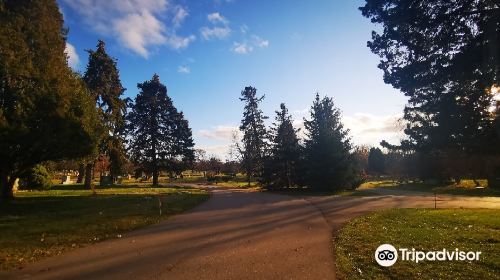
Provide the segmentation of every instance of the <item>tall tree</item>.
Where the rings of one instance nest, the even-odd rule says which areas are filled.
[[[304,119],[304,125],[306,130],[305,149],[305,156],[307,171],[307,184],[312,188],[316,190],[335,190],[352,187],[356,176],[356,165],[355,160],[351,152],[352,147],[348,134],[348,130],[344,128],[341,122],[341,112],[335,107],[332,99],[328,97],[321,99],[317,93],[310,111],[310,120]]]
[[[258,105],[264,98],[264,96],[258,97],[256,88],[249,86],[242,91],[240,100],[245,102],[243,117],[239,128],[243,135],[241,151],[242,157],[242,164],[247,176],[247,180],[250,185],[251,176],[260,176],[262,172],[264,158],[266,147],[266,129],[263,121],[267,118],[259,108]]]
[[[96,145],[94,131],[97,127],[95,106],[87,93],[84,85],[79,76],[68,67],[65,51],[67,31],[63,27],[63,19],[55,0],[30,1],[26,0],[5,0],[0,2],[0,179],[1,197],[4,199],[12,197],[12,186],[21,172],[43,161],[82,157],[92,152]]]
[[[293,127],[292,120],[284,103],[280,103],[280,111],[276,111],[276,121],[270,129],[270,153],[265,163],[264,174],[264,181],[269,187],[274,189],[287,187],[290,188],[297,184],[298,172],[299,165],[301,154],[301,149],[297,135],[298,130]]]
[[[372,22],[383,25],[382,32],[372,32],[372,40],[367,44],[373,52],[381,57],[380,67],[384,72],[385,82],[400,90],[410,99],[404,111],[404,118],[408,121],[405,131],[407,138],[398,146],[392,146],[385,142],[386,147],[414,151],[428,155],[439,156],[446,153],[466,155],[500,153],[500,137],[493,132],[493,122],[494,116],[489,109],[493,101],[492,89],[500,84],[500,7],[499,1],[481,1],[459,0],[455,1],[437,0],[412,1],[406,0],[367,0],[365,6],[360,8],[364,16],[370,18]]]
[[[120,173],[125,160],[124,145],[124,129],[125,123],[126,103],[121,96],[125,90],[121,83],[115,59],[109,56],[106,52],[104,42],[99,39],[96,50],[87,50],[89,57],[88,64],[85,72],[83,78],[91,95],[95,101],[99,112],[104,129],[99,147],[99,154],[109,156],[111,164],[111,173],[112,177],[116,177]],[[92,159],[87,163],[85,184],[90,188],[92,174],[92,170],[91,166],[95,164],[95,159]]]
[[[368,159],[368,168],[371,173],[380,174],[384,173],[385,171],[385,156],[380,148],[374,148],[372,147],[369,152]]]
[[[137,84],[140,92],[136,97],[134,102],[130,107],[130,111],[127,117],[127,128],[129,140],[128,145],[132,158],[136,163],[140,164],[147,170],[153,173],[153,185],[157,187],[158,181],[159,171],[163,169],[171,170],[187,164],[191,164],[194,159],[194,151],[193,146],[192,133],[182,113],[177,111],[173,104],[171,99],[167,94],[167,89],[160,81],[159,76],[155,74],[152,80]]]

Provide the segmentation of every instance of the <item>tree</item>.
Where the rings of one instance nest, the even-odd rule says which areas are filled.
[[[369,152],[368,159],[368,167],[370,172],[372,173],[379,174],[379,175],[385,172],[385,156],[382,151],[378,148],[371,148]]]
[[[127,128],[129,140],[128,144],[128,148],[134,161],[153,174],[153,186],[157,186],[158,182],[159,170],[166,169],[172,171],[180,166],[191,164],[194,159],[194,155],[192,133],[182,113],[177,111],[173,104],[171,99],[167,94],[167,88],[159,81],[159,76],[155,74],[152,80],[137,84],[140,91],[130,108],[130,112],[127,116]]]
[[[65,51],[67,31],[63,27],[63,19],[55,0],[25,1],[4,0],[0,2],[0,178],[1,199],[7,199],[13,196],[12,187],[17,177],[24,171],[44,161],[83,157],[95,150],[97,140],[94,131],[99,125],[94,121],[97,117],[95,107],[86,90],[81,78],[68,67]]]
[[[348,134],[348,130],[344,129],[341,119],[340,111],[334,107],[333,99],[326,97],[320,99],[319,94],[317,94],[310,111],[310,120],[304,119],[304,125],[306,130],[305,149],[305,156],[307,177],[306,182],[312,189],[319,190],[335,190],[353,187],[356,176],[355,161],[351,152],[352,147]]]
[[[270,146],[270,153],[265,163],[263,180],[269,187],[274,189],[287,187],[290,188],[297,184],[298,170],[301,154],[301,149],[297,135],[298,130],[293,127],[292,120],[284,103],[280,103],[280,107],[281,111],[276,111],[276,121],[271,128],[269,138],[271,141]]]
[[[122,85],[119,76],[119,72],[117,68],[116,61],[106,53],[104,41],[99,40],[95,51],[91,50],[87,50],[89,57],[87,68],[83,78],[91,95],[96,103],[104,129],[99,146],[99,155],[108,155],[110,162],[110,166],[111,176],[114,178],[121,173],[125,162],[124,141],[124,133],[126,106],[126,102],[121,97],[125,89]],[[90,188],[92,173],[92,167],[97,159],[93,158],[87,164],[85,185]]]
[[[242,164],[246,173],[248,184],[250,184],[251,176],[260,176],[262,172],[266,145],[266,129],[263,121],[267,118],[259,108],[258,105],[264,98],[264,96],[258,97],[256,88],[249,86],[242,91],[240,100],[245,102],[243,117],[239,128],[243,135],[241,151],[242,157]]]
[[[494,115],[489,109],[493,103],[493,89],[500,84],[500,50],[498,46],[500,35],[500,6],[498,1],[471,1],[467,0],[449,1],[367,0],[365,6],[360,8],[364,16],[370,18],[372,22],[382,24],[382,32],[372,32],[372,40],[367,44],[373,52],[381,57],[380,67],[384,72],[384,81],[403,92],[410,100],[404,111],[404,118],[407,122],[405,133],[408,137],[398,146],[385,145],[386,147],[418,152],[429,156],[440,157],[455,154],[467,156],[476,154],[491,155],[500,155],[500,135],[494,133],[493,126]]]
[[[368,159],[370,151],[369,147],[365,145],[360,145],[362,146],[356,146],[354,149],[353,155],[357,164],[357,170],[361,171],[362,173],[366,175],[366,173],[368,170]]]

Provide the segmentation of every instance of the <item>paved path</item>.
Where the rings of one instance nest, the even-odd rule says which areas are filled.
[[[335,279],[332,236],[345,222],[354,217],[377,209],[399,207],[434,207],[434,196],[403,192],[366,197],[308,197],[290,196],[239,190],[214,189],[210,200],[191,211],[174,217],[162,223],[127,234],[123,238],[107,241],[44,260],[8,275],[0,275],[0,278],[59,279],[262,279]],[[438,196],[437,204],[439,208],[451,207],[500,208],[500,198],[469,198],[449,196]]]

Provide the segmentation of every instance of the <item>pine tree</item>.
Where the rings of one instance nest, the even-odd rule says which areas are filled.
[[[98,128],[96,109],[86,91],[85,86],[80,77],[68,67],[65,51],[67,31],[63,27],[63,19],[55,0],[30,1],[26,0],[0,0],[0,185],[2,198],[6,199],[12,197],[12,188],[15,180],[22,172],[44,161],[83,157],[95,150],[97,140],[95,132]]]
[[[125,89],[122,85],[119,76],[119,72],[117,68],[116,61],[106,53],[104,41],[99,40],[95,51],[91,50],[86,50],[89,54],[88,64],[85,72],[83,78],[95,102],[101,117],[101,121],[105,129],[99,147],[99,154],[109,156],[111,163],[111,174],[113,178],[120,174],[125,160],[124,143],[124,131],[126,107],[126,102],[121,97]],[[95,159],[93,159],[87,164],[85,185],[90,188],[92,174],[91,174]]]
[[[385,156],[382,151],[378,148],[371,148],[369,152],[368,159],[368,168],[370,172],[374,173],[379,175],[385,172]]]
[[[265,96],[257,97],[257,91],[254,87],[248,86],[242,91],[240,100],[245,102],[245,106],[243,116],[240,127],[240,130],[243,134],[241,151],[242,157],[242,164],[247,176],[247,180],[250,185],[251,176],[260,176],[262,172],[266,147],[266,129],[263,121],[268,118],[262,114],[264,113],[258,108],[258,104],[264,99]]]
[[[280,103],[280,111],[276,111],[276,121],[270,129],[270,137],[271,142],[270,146],[270,154],[266,159],[264,171],[263,180],[268,186],[268,187],[273,189],[284,188],[291,188],[297,184],[299,163],[300,163],[301,149],[297,135],[298,130],[296,130],[293,126],[292,120],[284,103]]]
[[[353,187],[354,180],[356,179],[355,161],[351,152],[352,147],[348,134],[348,130],[344,129],[341,119],[340,111],[335,107],[332,99],[325,96],[322,100],[317,93],[310,112],[311,120],[304,119],[304,123],[307,139],[305,140],[306,180],[308,186],[315,190],[335,190]]]
[[[491,89],[500,84],[500,50],[498,46],[500,30],[500,7],[497,1],[481,1],[459,0],[453,1],[437,0],[411,1],[367,0],[365,6],[360,8],[364,16],[382,25],[381,31],[372,33],[372,39],[368,44],[372,52],[380,56],[381,60],[379,66],[384,72],[384,81],[405,94],[410,99],[404,111],[404,118],[407,122],[405,133],[408,137],[398,145],[391,145],[384,142],[386,148],[415,152],[434,161],[447,156],[466,157],[477,155],[485,155],[485,160],[493,154],[499,156],[500,135],[494,133],[492,114],[489,109],[493,103]],[[467,173],[475,173],[471,168]],[[442,172],[448,167],[444,166]]]
[[[153,174],[153,186],[158,186],[158,181],[159,171],[163,169],[174,171],[180,166],[187,166],[184,164],[192,164],[194,157],[192,134],[187,121],[185,120],[182,112],[178,112],[174,106],[171,99],[167,94],[167,88],[159,81],[159,76],[155,74],[152,80],[137,84],[140,91],[131,107],[127,117],[127,128],[129,140],[128,144],[128,148],[134,161]]]

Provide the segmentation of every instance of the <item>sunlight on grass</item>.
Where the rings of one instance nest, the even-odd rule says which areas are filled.
[[[429,279],[493,279],[500,274],[500,218],[500,210],[466,210],[462,209],[448,210],[406,209],[392,209],[377,212],[355,219],[342,229],[335,241],[335,250],[337,266],[341,277],[347,279],[412,279],[416,278]],[[424,251],[441,250],[445,248],[449,250],[482,251],[481,259],[477,262],[459,261],[444,262],[434,261],[426,261],[417,263],[398,260],[394,266],[386,268],[380,266],[375,262],[374,255],[375,249],[380,245],[386,243],[391,244],[398,248],[413,248]]]
[[[199,189],[175,187],[152,188],[148,187],[124,187],[117,186],[98,190],[95,197],[90,190],[77,190],[21,191],[16,194],[16,199],[0,206],[0,253],[0,269],[7,269],[21,266],[47,256],[56,255],[70,249],[80,247],[106,239],[115,238],[128,231],[147,225],[159,222],[173,214],[178,213],[193,207],[208,198],[208,192]],[[70,188],[78,188],[77,185]]]

